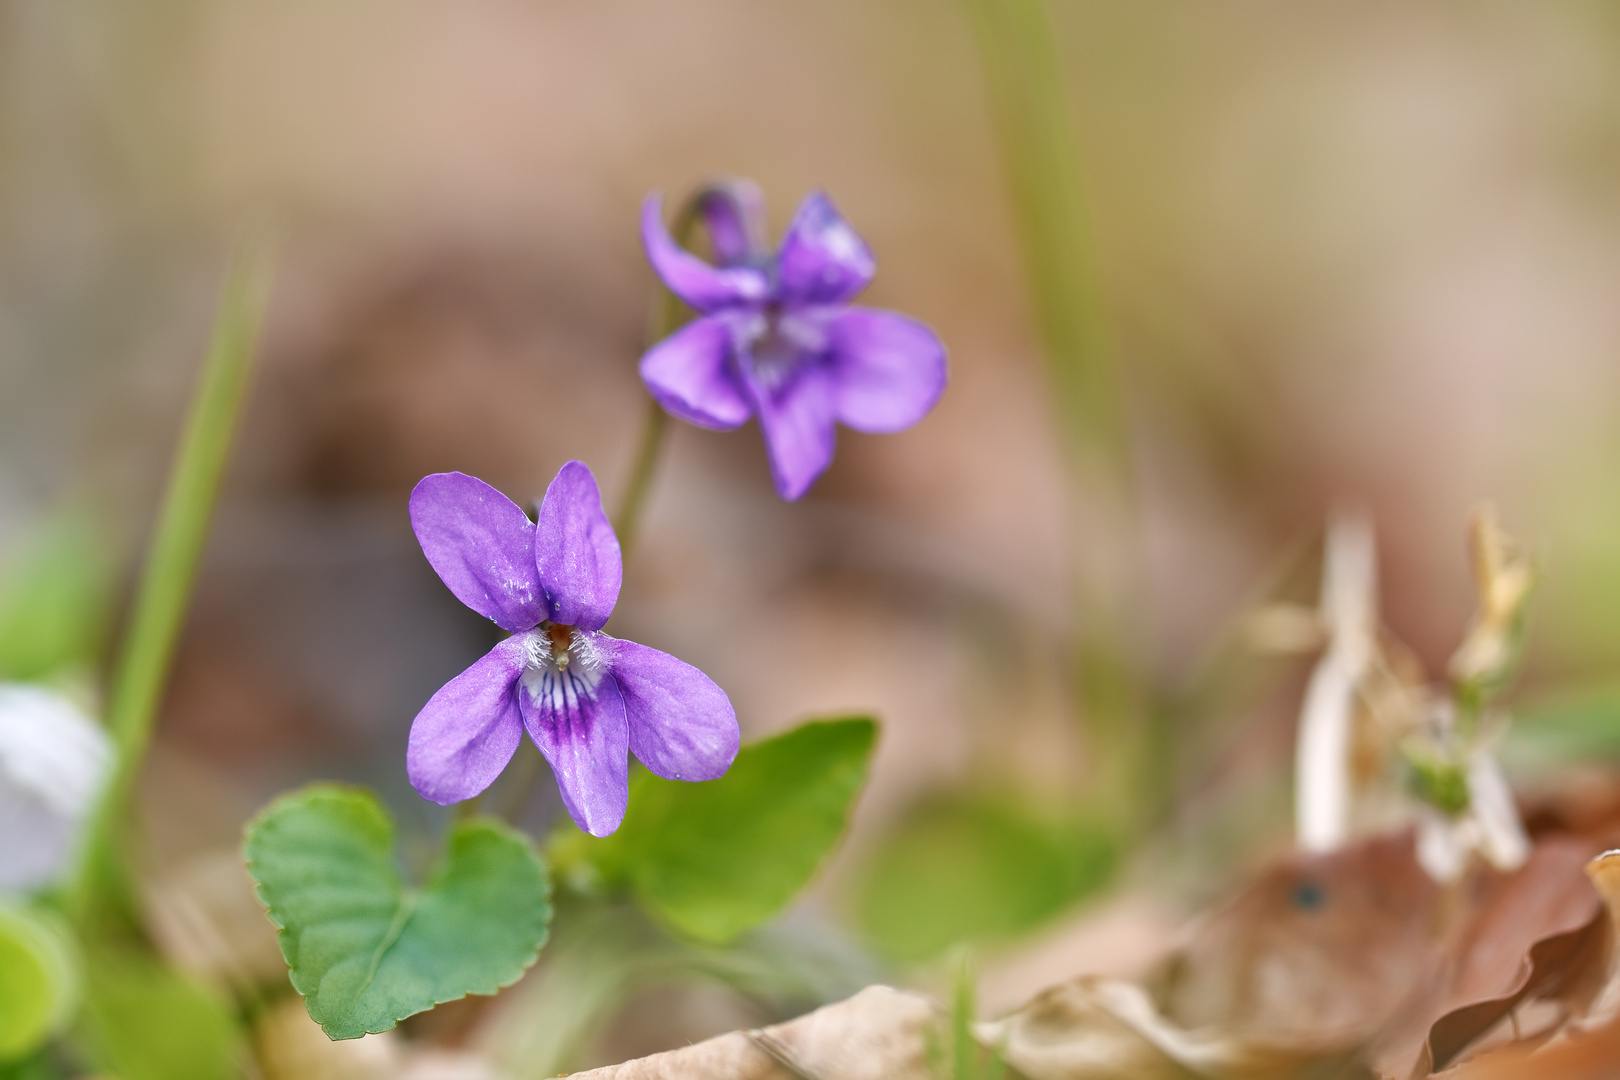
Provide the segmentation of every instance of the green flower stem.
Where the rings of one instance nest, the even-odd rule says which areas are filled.
[[[657,401],[649,398],[630,477],[612,521],[626,562],[638,536],[642,516],[663,451],[670,418]],[[687,320],[688,310],[668,289],[658,284],[648,321],[647,344],[649,348],[670,335]],[[681,247],[690,246],[698,219],[698,210],[707,188],[696,192],[682,204],[671,230],[672,239]]]
[[[1076,659],[1077,681],[1093,753],[1095,800],[1128,827],[1143,825],[1163,812],[1171,769],[1161,710],[1150,701],[1137,656],[1141,622],[1128,425],[1086,212],[1084,178],[1066,103],[1057,48],[1042,0],[966,0],[985,68],[988,94],[1039,331],[1072,455],[1076,481],[1102,505],[1096,519],[1117,522],[1118,535],[1101,539],[1100,550],[1082,569],[1082,620]]]
[[[100,801],[69,901],[81,918],[105,904],[126,916],[133,912],[133,898],[123,843],[129,802],[147,750],[191,594],[244,399],[268,293],[268,263],[261,243],[244,242],[234,255],[218,308],[212,338],[171,470],[165,496],[135,598],[132,614],[109,693],[107,721],[117,749],[116,771]]]
[[[612,519],[624,562],[628,564],[640,531],[640,525],[667,440],[669,417],[657,401],[649,397],[628,481]],[[512,776],[502,787],[503,796],[496,802],[496,811],[513,824],[532,800],[536,788],[551,775],[549,769],[540,767],[539,755],[520,755]],[[680,300],[659,283],[656,287],[648,319],[647,343],[649,347],[673,333],[689,318],[689,311]],[[701,203],[709,189],[705,187],[693,193],[680,207],[670,233],[677,244],[687,248],[693,240]]]
[[[629,482],[614,515],[614,527],[620,543],[622,556],[627,559],[639,534],[641,520],[656,470],[662,456],[669,426],[669,416],[657,401],[648,399]]]
[[[1087,223],[1083,177],[1064,94],[1057,50],[1041,0],[967,0],[985,68],[987,88],[1026,268],[1035,315],[1070,436],[1121,485],[1128,479],[1129,457],[1120,388],[1113,361],[1113,345],[1092,255],[1095,246]]]

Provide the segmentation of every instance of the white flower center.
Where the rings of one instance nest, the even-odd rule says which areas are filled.
[[[789,380],[804,358],[821,354],[827,348],[827,333],[823,319],[801,310],[791,313],[771,304],[740,327],[739,350],[754,380],[767,391],[773,391]]]
[[[566,711],[577,709],[582,699],[593,699],[605,671],[603,659],[590,634],[571,626],[544,621],[527,636],[528,663],[520,681],[533,702],[543,709]]]

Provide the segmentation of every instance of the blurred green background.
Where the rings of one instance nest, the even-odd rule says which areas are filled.
[[[848,845],[797,914],[892,978],[930,980],[952,944],[978,942],[989,1009],[1081,970],[1134,972],[1163,946],[1182,912],[1289,837],[1288,769],[1303,666],[1246,651],[1239,626],[1258,601],[1314,598],[1315,547],[1328,506],[1359,501],[1378,520],[1386,620],[1438,676],[1473,604],[1463,543],[1469,506],[1488,496],[1544,561],[1510,765],[1522,775],[1620,755],[1620,485],[1620,15],[1594,0],[1409,4],[1056,0],[1049,4],[561,0],[167,0],[116,7],[79,0],[0,0],[0,556],[0,670],[32,677],[30,648],[98,657],[152,514],[231,241],[246,220],[272,222],[280,259],[263,356],[146,785],[146,875],[158,897],[205,877],[252,810],[279,788],[317,775],[374,783],[421,830],[435,820],[404,784],[404,735],[419,704],[488,644],[488,631],[442,589],[415,549],[403,507],[421,474],[459,468],[529,500],[565,459],[583,458],[612,498],[627,478],[643,401],[635,370],[652,282],[638,249],[636,207],[649,189],[678,194],[716,173],[755,177],[779,230],[803,194],[824,187],[877,252],[880,270],[867,301],[928,320],[951,347],[952,389],[929,420],[900,436],[841,435],[837,462],[801,505],[777,502],[756,437],[677,429],[628,576],[616,630],[700,664],[733,696],[747,736],[776,732],[810,715],[873,713],[884,727]],[[748,1022],[746,1001],[693,992],[610,1025],[596,1054],[612,1060]],[[13,611],[58,604],[62,642],[12,640]],[[1065,367],[1064,341],[1112,375],[1098,384]],[[1051,35],[1019,38],[1007,11],[1044,12]],[[1050,49],[1050,85],[1017,58],[1031,40]],[[1044,171],[1046,190],[1020,183],[1021,159]]]

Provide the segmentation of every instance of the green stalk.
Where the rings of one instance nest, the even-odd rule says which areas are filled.
[[[98,806],[71,901],[81,917],[105,903],[124,916],[133,912],[129,871],[122,843],[135,781],[140,772],[184,620],[241,410],[267,298],[269,273],[261,244],[248,242],[236,250],[221,296],[212,337],[170,472],[167,489],[136,594],[133,610],[109,693],[107,720],[117,751],[117,769]]]
[[[1129,460],[1126,428],[1111,339],[1093,258],[1094,245],[1088,224],[1084,185],[1052,30],[1040,0],[966,0],[980,46],[990,103],[1027,273],[1033,308],[1063,415],[1081,453],[1093,459],[1122,487],[1128,479]]]
[[[1083,567],[1080,602],[1082,606],[1076,662],[1077,683],[1094,761],[1094,801],[1127,828],[1142,826],[1160,813],[1169,788],[1168,740],[1161,728],[1162,712],[1150,703],[1137,658],[1141,606],[1128,425],[1088,220],[1083,174],[1065,96],[1057,48],[1042,0],[967,0],[985,71],[988,94],[1038,328],[1079,484],[1100,503],[1099,521],[1117,521],[1120,534],[1100,546],[1113,559]]]
[[[667,440],[669,417],[660,404],[649,396],[629,479],[611,520],[626,564],[639,536],[644,511]],[[539,754],[520,751],[496,805],[500,816],[513,823],[532,800],[536,788],[550,775]],[[660,283],[656,287],[648,319],[646,343],[649,348],[681,327],[689,316],[684,304]],[[701,188],[682,203],[670,232],[677,245],[687,248],[693,239],[701,203],[710,189]]]
[[[613,519],[614,528],[619,540],[623,557],[627,561],[638,535],[642,516],[663,451],[669,424],[668,415],[657,401],[649,398],[630,477]],[[670,335],[686,321],[688,313],[682,302],[659,283],[648,320],[646,344],[649,348]],[[675,243],[683,248],[690,246],[698,219],[698,209],[708,190],[704,188],[696,192],[682,204],[670,231]]]
[[[620,543],[622,558],[628,559],[630,551],[639,535],[639,531],[646,500],[652,488],[652,481],[661,458],[668,428],[668,415],[657,401],[649,398],[628,483],[614,517],[614,529]]]

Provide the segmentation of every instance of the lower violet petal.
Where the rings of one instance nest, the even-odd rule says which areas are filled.
[[[423,797],[443,805],[469,799],[488,787],[509,761],[522,737],[522,722],[515,687],[528,659],[523,634],[508,638],[436,692],[414,719],[408,739],[407,770],[411,783]]]
[[[601,668],[572,664],[562,670],[543,662],[525,672],[518,693],[525,728],[553,770],[565,808],[580,828],[599,838],[613,833],[622,821],[628,801],[628,736],[624,702],[616,682]]]
[[[839,421],[859,431],[882,434],[900,431],[920,421],[940,398],[947,381],[946,352],[936,335],[925,324],[893,312],[851,307],[840,314],[828,327],[836,413]]]
[[[735,711],[725,692],[699,669],[661,651],[629,641],[612,640],[606,644],[611,674],[620,686],[628,721],[630,751],[654,773],[668,779],[696,781],[716,779],[727,771],[738,750],[740,735]]]
[[[828,373],[824,369],[806,364],[793,375],[790,382],[773,389],[762,389],[757,395],[757,413],[770,460],[776,490],[781,497],[791,501],[801,497],[832,460],[835,442],[832,389]]]
[[[692,424],[716,430],[732,430],[746,421],[752,411],[729,369],[728,356],[732,340],[732,329],[719,317],[698,319],[657,344],[643,356],[639,371],[650,393],[669,413]]]

